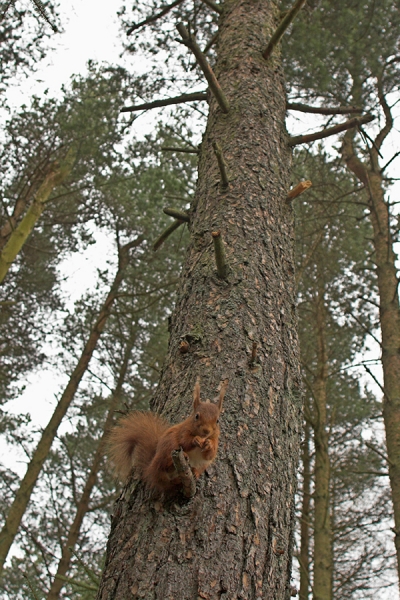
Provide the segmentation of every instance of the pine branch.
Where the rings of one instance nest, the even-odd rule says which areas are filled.
[[[170,147],[164,146],[160,149],[164,152],[179,152],[186,153],[197,154],[200,152],[196,149],[192,148],[174,147]]]
[[[177,229],[185,222],[182,220],[175,220],[171,225],[166,228],[155,242],[153,246],[153,250],[155,251],[159,249],[166,239]]]
[[[221,279],[226,279],[228,272],[228,265],[227,267],[225,252],[221,235],[221,231],[213,231],[211,234],[213,239],[216,264],[218,274]]]
[[[163,209],[163,212],[169,216],[171,216],[178,220],[186,222],[190,221],[189,215],[186,213],[173,208],[169,208],[167,207]]]
[[[182,485],[183,493],[186,498],[191,498],[195,495],[196,491],[196,481],[192,472],[188,458],[185,455],[181,447],[179,450],[172,451],[172,459],[176,470],[180,477]]]
[[[169,12],[174,8],[183,2],[185,0],[175,0],[174,2],[164,7],[160,12],[150,16],[138,23],[133,25],[128,29],[127,34],[129,36],[136,30],[140,28],[161,18]]]
[[[310,180],[306,180],[306,181],[299,182],[295,187],[290,190],[286,198],[287,202],[292,200],[301,194],[312,186],[312,182]]]
[[[362,113],[362,108],[352,106],[346,107],[347,106],[339,107],[315,107],[307,105],[300,103],[293,102],[288,102],[286,106],[288,110],[293,110],[306,113],[319,114],[328,115],[345,114],[358,113]]]
[[[205,56],[198,45],[194,37],[193,37],[182,23],[178,23],[177,26],[178,31],[182,38],[182,43],[188,47],[193,53],[209,85],[210,89],[214,95],[221,109],[224,113],[228,113],[230,108],[229,103],[222,90],[211,67],[208,62]]]
[[[128,107],[123,107],[120,112],[131,112],[156,108],[177,104],[195,101],[207,101],[207,92],[196,92],[189,94],[183,94],[179,96],[171,98],[158,100]]]
[[[298,145],[304,143],[308,143],[334,135],[363,124],[371,122],[375,117],[369,114],[359,117],[355,117],[341,124],[328,128],[322,130],[311,134],[295,136],[289,138],[289,145],[292,146]]]
[[[217,13],[220,14],[222,14],[222,7],[212,0],[202,0],[202,2]]]
[[[214,152],[216,156],[221,176],[221,186],[226,189],[229,185],[229,181],[227,173],[227,167],[221,148],[217,142],[213,142],[213,146]]]
[[[269,58],[274,49],[281,39],[283,35],[298,13],[304,4],[305,4],[306,0],[297,0],[293,6],[285,15],[282,19],[280,23],[272,36],[270,41],[267,46],[262,55],[265,60]]]
[[[48,24],[52,29],[54,33],[58,33],[58,28],[51,21],[47,13],[47,11],[41,0],[31,0],[32,3],[34,7],[39,14]]]

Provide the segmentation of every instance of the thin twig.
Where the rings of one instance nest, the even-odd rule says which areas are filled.
[[[210,89],[214,95],[221,109],[224,113],[228,113],[230,108],[229,103],[222,90],[211,67],[208,62],[203,52],[202,52],[195,39],[186,28],[183,23],[177,23],[177,29],[182,39],[183,44],[187,46],[193,53],[209,85]]]
[[[175,0],[174,2],[164,7],[160,12],[150,16],[138,23],[133,25],[128,29],[127,34],[129,36],[136,30],[150,23],[154,22],[160,18],[161,18],[175,7],[182,3],[185,0]]]
[[[206,92],[196,92],[189,94],[183,94],[179,96],[165,99],[156,100],[154,101],[122,108],[120,112],[131,112],[156,108],[177,104],[196,101],[207,101],[207,96]]]
[[[272,36],[267,46],[262,55],[265,60],[267,60],[287,29],[298,13],[304,4],[305,4],[306,0],[297,0],[293,6],[290,10],[286,12],[280,23]]]
[[[310,134],[295,136],[289,138],[289,145],[292,146],[298,145],[304,143],[308,143],[334,135],[363,124],[371,122],[374,118],[374,116],[368,114],[360,117],[355,117],[341,124]]]
[[[387,462],[390,466],[394,466],[394,464],[388,457],[385,453],[376,448],[374,445],[369,442],[365,441],[366,446],[369,448],[377,454]]]
[[[197,154],[200,152],[196,149],[190,148],[176,147],[172,147],[165,146],[161,147],[161,150],[167,152],[177,152],[186,153]]]

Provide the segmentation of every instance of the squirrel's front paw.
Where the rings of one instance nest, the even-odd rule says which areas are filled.
[[[212,446],[211,447],[211,443],[209,439],[205,439],[203,443],[202,444],[201,448],[202,452],[204,452],[210,450]]]
[[[193,438],[193,444],[198,447],[201,448],[203,447],[204,440],[198,436],[197,436]]]

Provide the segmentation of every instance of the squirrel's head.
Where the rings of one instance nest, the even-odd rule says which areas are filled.
[[[193,430],[195,434],[202,438],[207,438],[214,434],[217,430],[219,433],[219,417],[222,409],[222,405],[228,383],[228,379],[224,381],[221,386],[219,395],[217,399],[217,403],[205,402],[201,402],[200,397],[200,380],[198,377],[194,389],[193,411],[191,417]]]

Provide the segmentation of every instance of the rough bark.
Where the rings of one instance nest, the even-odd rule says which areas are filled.
[[[0,254],[0,283],[3,281],[10,267],[28,238],[37,222],[42,214],[53,190],[67,178],[71,171],[76,158],[76,148],[71,148],[68,152],[62,164],[52,169],[47,175],[37,191],[33,200],[26,213],[17,226],[12,231]],[[10,221],[9,228],[12,228],[12,221]],[[3,233],[7,231],[6,227]]]
[[[332,550],[332,534],[330,514],[330,459],[328,450],[329,440],[327,428],[327,395],[328,359],[326,337],[326,315],[324,299],[324,291],[320,287],[316,302],[317,371],[313,387],[313,392],[315,412],[315,420],[313,424],[315,449],[314,498],[314,553],[313,562],[314,566],[313,593],[314,600],[331,600],[332,596],[333,558]]]
[[[129,250],[142,242],[142,238],[137,238],[136,240],[120,248],[118,270],[108,295],[101,309],[76,366],[48,424],[45,429],[28,465],[27,470],[13,501],[0,534],[0,572],[2,571],[7,555],[16,535],[38,477],[56,435],[59,426],[73,400],[81,380],[87,368],[101,334],[104,328],[112,306],[116,298],[119,287],[123,279],[129,260]]]
[[[306,422],[302,454],[303,475],[302,496],[301,521],[300,526],[300,551],[299,555],[300,575],[300,581],[299,600],[308,600],[309,596],[310,580],[310,511],[311,485],[311,477],[310,438],[310,425]]]
[[[129,481],[118,500],[113,517],[105,568],[97,599],[157,599],[253,599],[278,600],[289,599],[293,527],[293,496],[295,491],[301,421],[301,408],[298,346],[296,330],[292,209],[285,200],[290,186],[290,150],[284,124],[286,102],[284,85],[277,54],[265,62],[261,54],[277,23],[275,5],[265,0],[227,0],[220,22],[215,74],[230,103],[230,112],[224,115],[211,95],[208,123],[201,148],[197,191],[190,212],[191,241],[183,268],[177,306],[171,321],[171,339],[160,383],[152,408],[176,422],[189,415],[196,376],[201,375],[202,398],[214,397],[221,379],[229,379],[222,420],[222,436],[217,460],[199,480],[197,493],[192,500],[151,498],[141,483]],[[221,231],[228,268],[226,279],[217,276],[211,232]],[[212,143],[220,145],[229,171],[229,188],[220,187],[220,174]],[[187,353],[178,352],[182,340],[186,340]],[[257,342],[256,358],[252,357],[253,342]]]
[[[381,339],[383,378],[384,384],[383,411],[389,468],[389,473],[395,525],[395,545],[397,557],[398,572],[400,577],[400,313],[398,287],[398,276],[396,266],[397,257],[394,251],[390,225],[390,217],[389,206],[385,200],[384,187],[379,161],[379,149],[393,125],[389,109],[381,93],[380,100],[384,109],[386,120],[384,126],[375,139],[374,145],[370,150],[370,163],[361,161],[354,150],[354,133],[349,132],[345,135],[342,148],[342,153],[348,167],[365,186],[368,196],[370,215],[373,231],[374,258],[378,286]]]
[[[70,548],[74,548],[78,540],[83,520],[89,508],[90,499],[92,492],[97,480],[97,475],[104,457],[108,436],[114,420],[114,413],[120,404],[122,391],[129,364],[134,343],[134,337],[128,342],[123,359],[117,383],[114,391],[112,395],[107,416],[104,425],[103,433],[99,441],[87,479],[80,499],[77,506],[75,517],[70,528],[62,551],[62,555],[58,565],[57,571],[47,596],[47,600],[56,600],[60,597],[60,593],[65,584],[61,577],[65,577],[70,567],[72,555]]]

